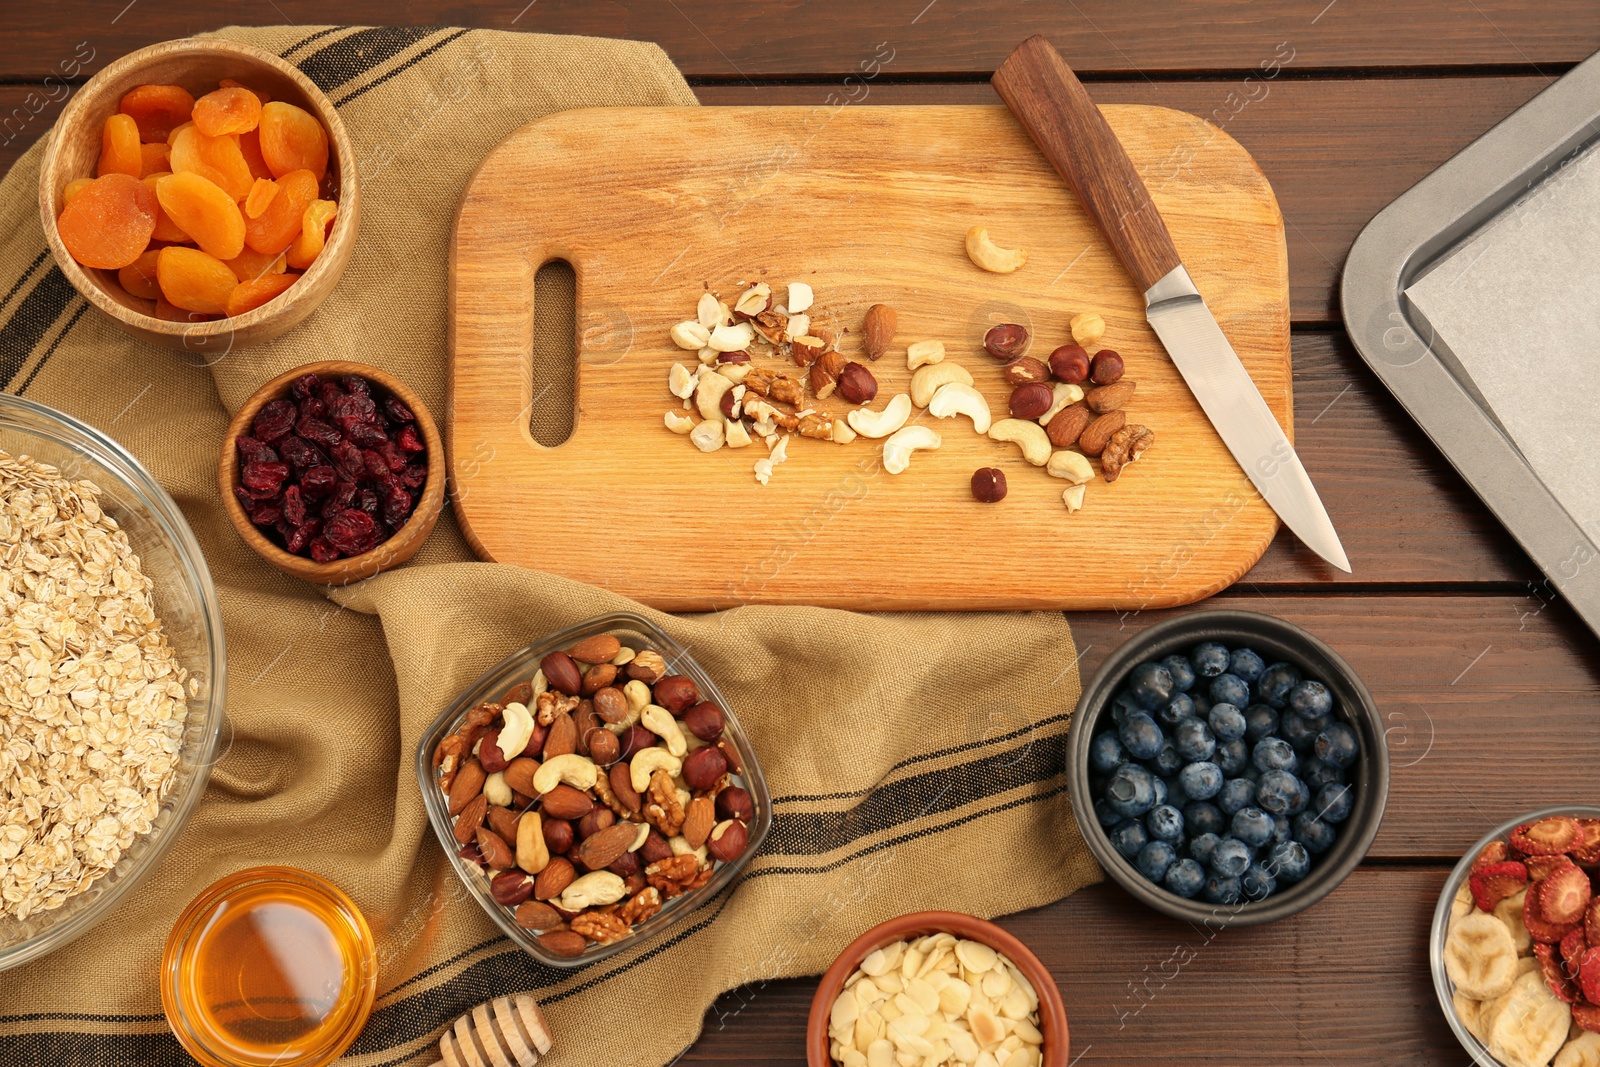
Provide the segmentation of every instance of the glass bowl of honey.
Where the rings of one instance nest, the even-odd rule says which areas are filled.
[[[322,1067],[337,1058],[355,1039],[372,1011],[378,978],[375,941],[361,912],[339,888],[305,871],[281,867],[255,867],[225,877],[197,896],[175,923],[163,954],[161,992],[166,1019],[185,1050],[205,1067]]]

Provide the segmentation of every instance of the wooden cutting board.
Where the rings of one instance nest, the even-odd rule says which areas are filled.
[[[1071,194],[1003,107],[861,107],[598,109],[560,113],[520,129],[488,156],[464,194],[452,248],[448,453],[457,514],[478,555],[606,586],[667,610],[711,610],[744,603],[806,603],[858,609],[1153,608],[1190,602],[1225,588],[1260,558],[1277,526],[1145,324],[1141,296]],[[1128,415],[1155,430],[1156,444],[1115,483],[1091,482],[1082,511],[1069,515],[1060,500],[1065,483],[1025,464],[1017,449],[976,435],[967,419],[931,420],[945,442],[897,476],[882,471],[879,444],[863,437],[848,445],[797,438],[765,487],[751,473],[763,445],[704,454],[663,426],[671,364],[697,362],[668,339],[707,286],[730,302],[751,281],[810,283],[815,316],[848,328],[840,348],[858,359],[864,309],[880,301],[898,309],[896,346],[875,365],[879,407],[909,386],[905,345],[939,338],[1002,418],[1010,391],[980,338],[995,322],[1029,324],[1037,357],[1070,340],[1067,322],[1078,311],[1098,311],[1110,326],[1099,346],[1120,350],[1138,387]],[[1186,265],[1279,420],[1292,433],[1287,266],[1282,221],[1272,190],[1251,157],[1225,133],[1186,113],[1141,105],[1102,109],[1152,192]],[[534,273],[553,258],[569,260],[577,276],[576,406],[570,438],[553,448],[537,442],[530,418],[567,376],[534,367]],[[1009,276],[981,272],[964,255],[964,232],[981,222],[1000,244],[1027,248],[1028,264]],[[981,466],[1000,466],[1011,488],[1000,504],[975,503],[968,479]],[[818,406],[842,416],[837,397]]]

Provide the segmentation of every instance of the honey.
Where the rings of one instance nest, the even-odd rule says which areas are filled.
[[[162,1001],[174,1033],[194,1058],[209,1067],[320,1067],[336,1058],[354,1039],[370,1013],[376,990],[377,970],[372,936],[361,914],[340,890],[310,874],[293,869],[262,867],[239,872],[213,885],[190,904],[173,929],[163,959]]]

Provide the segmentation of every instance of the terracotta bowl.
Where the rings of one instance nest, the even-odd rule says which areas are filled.
[[[356,242],[361,204],[358,167],[347,129],[330,100],[298,68],[268,51],[220,38],[191,38],[155,44],[122,57],[93,76],[71,99],[56,124],[40,163],[39,204],[43,229],[58,267],[92,305],[134,335],[167,346],[205,354],[211,362],[235,348],[277,337],[307,317],[337,285]],[[121,288],[114,271],[83,267],[67,252],[56,229],[65,187],[75,179],[95,176],[104,121],[118,111],[123,94],[142,84],[178,84],[198,97],[216,88],[223,77],[259,87],[274,98],[300,106],[318,118],[328,133],[330,145],[329,167],[337,190],[338,213],[325,247],[301,278],[282,295],[243,315],[199,322],[176,322],[154,317],[154,303],[133,296]]]
[[[267,382],[238,410],[226,432],[220,453],[218,481],[225,508],[239,534],[261,557],[286,574],[321,585],[343,585],[359,581],[408,561],[417,551],[436,525],[444,503],[446,479],[443,441],[432,416],[418,396],[396,377],[369,365],[347,361],[321,361],[297,367]],[[287,396],[292,381],[308,373],[324,377],[357,375],[392,393],[412,410],[427,448],[428,476],[411,517],[391,538],[366,553],[325,563],[291,554],[273,542],[251,522],[233,490],[239,484],[240,468],[236,439],[248,431],[258,413],[267,402]]]
[[[830,1011],[845,983],[869,953],[892,943],[936,933],[950,933],[960,938],[984,943],[1010,959],[1031,983],[1039,999],[1039,1027],[1044,1037],[1042,1067],[1066,1067],[1069,1061],[1068,1024],[1061,995],[1052,975],[1022,942],[993,923],[960,912],[926,911],[901,916],[873,927],[847,946],[821,979],[810,1008],[806,1034],[806,1054],[809,1067],[833,1067],[828,1031]]]

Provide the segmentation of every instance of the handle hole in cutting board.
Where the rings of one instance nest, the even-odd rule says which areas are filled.
[[[576,341],[576,276],[571,264],[556,258],[544,264],[536,272],[534,287],[534,315],[531,368],[533,397],[529,414],[529,430],[535,441],[546,447],[556,447],[565,443],[573,432],[575,421]]]

